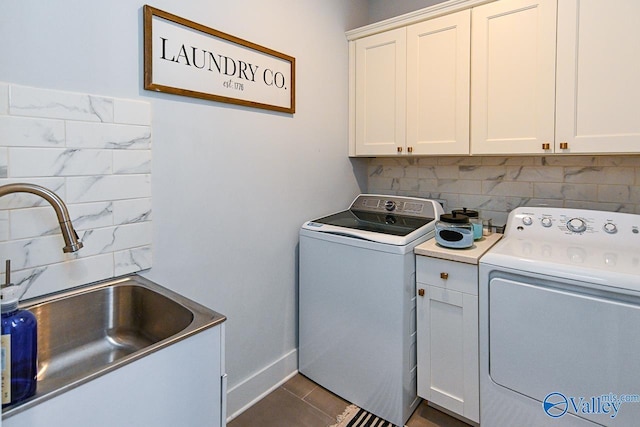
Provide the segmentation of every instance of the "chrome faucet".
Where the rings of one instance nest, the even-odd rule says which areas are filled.
[[[21,193],[19,192],[30,193],[39,196],[44,199],[52,206],[56,213],[65,243],[63,250],[65,253],[78,251],[83,245],[74,229],[66,206],[61,198],[52,191],[46,188],[34,184],[22,183],[17,183],[0,186],[0,197],[13,193]]]

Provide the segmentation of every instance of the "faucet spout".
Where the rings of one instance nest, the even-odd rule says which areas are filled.
[[[21,192],[34,194],[46,200],[53,208],[56,213],[61,230],[65,243],[63,250],[65,253],[78,251],[83,245],[78,236],[72,224],[66,205],[60,197],[52,191],[46,188],[34,184],[22,183],[16,183],[14,184],[8,184],[0,187],[0,197],[13,193],[17,193]]]

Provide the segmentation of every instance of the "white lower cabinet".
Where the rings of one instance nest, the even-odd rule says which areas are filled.
[[[160,350],[10,417],[2,422],[5,427],[85,427],[146,426],[161,427],[190,426],[217,427],[226,425],[226,377],[224,369],[224,323],[201,332]]]
[[[417,378],[418,395],[432,403],[477,423],[479,419],[478,313],[478,270],[477,265],[422,256],[417,256]]]

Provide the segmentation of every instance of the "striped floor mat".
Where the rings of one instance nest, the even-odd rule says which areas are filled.
[[[338,418],[338,423],[329,427],[398,427],[393,424],[370,413],[362,409],[355,405],[350,405],[345,410]]]

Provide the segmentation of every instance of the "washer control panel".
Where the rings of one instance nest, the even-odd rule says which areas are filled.
[[[513,210],[510,214],[505,231],[505,235],[524,236],[551,238],[555,235],[598,236],[612,238],[627,238],[631,235],[640,239],[640,215],[615,212],[610,212],[578,209],[560,208],[521,207]]]
[[[441,206],[435,200],[398,196],[374,195],[360,195],[355,199],[350,208],[352,210],[389,214],[412,216],[416,217],[437,219],[443,211]]]

